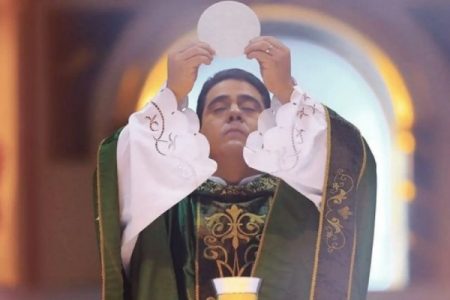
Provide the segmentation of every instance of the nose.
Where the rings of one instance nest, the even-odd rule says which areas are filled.
[[[228,121],[230,122],[233,121],[242,121],[242,114],[241,110],[238,105],[233,103],[230,108],[229,113]]]

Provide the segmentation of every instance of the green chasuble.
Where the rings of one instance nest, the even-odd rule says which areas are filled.
[[[110,300],[127,299],[175,300],[180,299],[215,300],[210,278],[229,276],[255,276],[263,279],[259,300],[302,299],[333,300],[366,298],[370,266],[374,224],[376,189],[375,161],[367,145],[356,128],[328,109],[328,154],[324,193],[319,211],[311,201],[281,180],[269,175],[264,175],[244,186],[223,186],[208,180],[193,193],[163,214],[140,233],[131,260],[129,275],[125,275],[121,266],[120,247],[121,233],[117,189],[116,148],[119,132],[103,141],[99,149],[96,176],[96,212],[102,273],[102,299]]]

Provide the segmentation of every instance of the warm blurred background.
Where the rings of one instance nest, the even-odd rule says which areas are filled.
[[[126,122],[127,116],[159,89],[165,78],[165,57],[168,47],[179,40],[191,36],[202,11],[216,1],[198,0],[158,1],[138,0],[0,0],[0,299],[99,299],[99,265],[93,219],[92,180],[98,142]],[[357,125],[367,139],[377,158],[379,184],[375,242],[369,299],[426,299],[431,300],[450,299],[450,208],[447,188],[450,182],[450,0],[296,0],[270,1],[242,1],[253,7],[262,22],[262,34],[277,36],[292,49],[294,76],[304,89]],[[213,66],[201,69],[199,83],[218,69],[237,66],[258,72],[255,64],[242,60],[217,60]]]

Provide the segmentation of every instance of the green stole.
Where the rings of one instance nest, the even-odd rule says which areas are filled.
[[[328,157],[324,191],[320,213],[308,199],[281,181],[275,193],[271,210],[267,218],[252,276],[263,278],[260,300],[288,299],[333,300],[366,298],[369,275],[374,225],[376,190],[376,180],[375,161],[367,145],[356,128],[328,109]],[[156,220],[144,230],[141,239],[145,239],[145,244],[152,245],[141,254],[137,248],[132,256],[139,255],[139,275],[136,282],[128,283],[121,266],[120,247],[121,234],[117,188],[116,149],[119,131],[105,140],[99,146],[95,188],[96,218],[98,231],[102,277],[102,300],[129,299],[130,291],[139,295],[136,299],[186,299],[195,299],[192,291],[195,287],[195,280],[186,280],[183,285],[176,284],[181,280],[180,276],[190,279],[194,271],[184,267],[179,273],[174,269],[180,259],[185,262],[194,257],[186,245],[175,245],[182,257],[172,257],[170,242],[174,218],[194,218],[195,211],[183,216],[174,208]],[[190,211],[184,207],[183,213]]]

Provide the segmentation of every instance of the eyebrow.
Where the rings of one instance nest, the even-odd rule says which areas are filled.
[[[259,100],[252,96],[247,94],[242,94],[238,95],[238,102],[244,102],[249,101],[253,102],[259,106],[259,108],[263,108]],[[223,95],[220,95],[212,99],[210,103],[207,105],[207,109],[208,108],[216,103],[224,101],[228,99],[229,99],[229,95],[225,95],[227,94]]]
[[[206,107],[208,108],[215,104],[215,103],[222,102],[229,98],[229,96],[227,95],[220,95],[212,99],[208,105]]]

